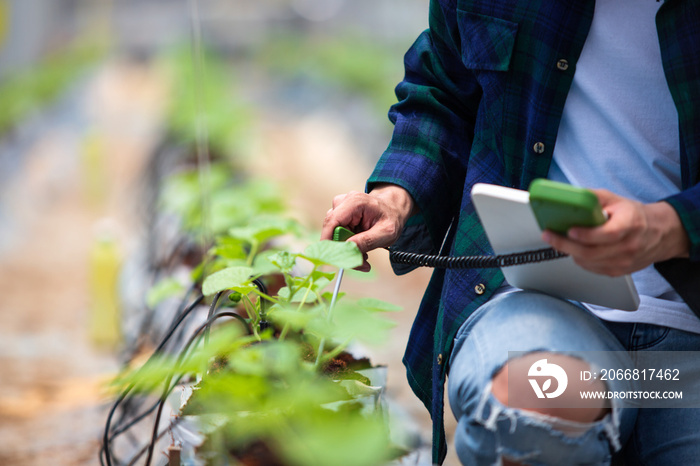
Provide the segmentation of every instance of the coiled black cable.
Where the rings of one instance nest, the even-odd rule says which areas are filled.
[[[388,248],[390,255],[390,261],[397,264],[406,264],[424,267],[461,269],[470,268],[498,268],[547,261],[568,256],[551,248],[547,248],[510,254],[486,256],[485,255],[469,256],[450,256],[434,255],[411,253],[403,251],[399,251]]]

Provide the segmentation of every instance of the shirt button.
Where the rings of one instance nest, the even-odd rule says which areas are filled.
[[[564,71],[568,70],[569,66],[569,64],[567,60],[565,59],[561,59],[557,61],[557,67],[560,71]]]
[[[545,147],[544,143],[540,142],[536,142],[533,146],[533,151],[538,154],[540,154],[544,153],[545,149]]]
[[[481,295],[484,294],[485,290],[485,285],[483,284],[477,284],[474,289],[477,295]]]
[[[442,364],[443,360],[443,355],[441,354],[440,353],[437,357],[437,364],[440,365]]]

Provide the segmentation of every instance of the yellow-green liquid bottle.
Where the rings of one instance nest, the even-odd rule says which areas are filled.
[[[121,262],[120,252],[117,243],[111,235],[101,234],[96,239],[90,251],[89,277],[90,281],[90,313],[89,332],[91,341],[97,346],[112,349],[116,347],[121,341],[122,336],[120,319],[121,315],[118,288],[118,280]]]

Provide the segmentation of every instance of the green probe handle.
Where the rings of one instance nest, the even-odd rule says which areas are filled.
[[[329,306],[327,318],[328,322],[332,322],[332,316],[334,307],[339,294],[340,286],[344,273],[344,269],[340,268],[337,275],[330,305]],[[355,234],[350,230],[341,226],[337,226],[334,230],[332,240],[334,241],[343,242]],[[326,339],[324,336],[320,342],[318,352],[317,351],[316,368],[320,365],[325,345]]]
[[[337,226],[334,230],[333,235],[333,241],[337,241],[344,242],[355,234],[350,230],[346,228],[341,226]]]

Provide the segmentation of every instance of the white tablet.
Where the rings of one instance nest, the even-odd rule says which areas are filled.
[[[630,276],[612,277],[592,273],[580,267],[570,257],[566,257],[543,262],[501,268],[508,283],[516,288],[536,290],[559,297],[621,310],[634,311],[639,307],[639,297],[633,282]],[[473,203],[493,249],[496,254],[507,254],[550,247],[541,238],[542,234],[529,203],[529,192],[490,184],[476,184],[471,191]]]

